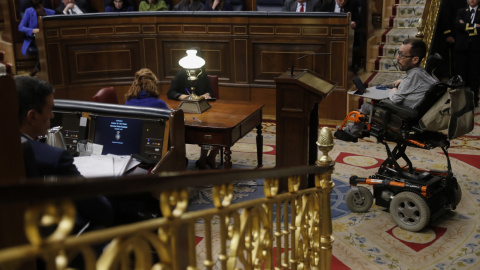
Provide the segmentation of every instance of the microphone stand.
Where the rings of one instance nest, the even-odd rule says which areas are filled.
[[[304,58],[308,56],[315,55],[331,55],[331,53],[314,53],[310,54],[307,54],[297,58],[292,62],[291,71],[291,72],[290,76],[293,77],[294,75],[294,65],[296,61]]]

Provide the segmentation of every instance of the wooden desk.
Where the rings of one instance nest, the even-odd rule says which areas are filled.
[[[224,168],[228,169],[232,167],[231,158],[231,147],[255,127],[257,128],[257,135],[256,139],[257,149],[257,166],[261,168],[263,161],[262,110],[265,105],[254,104],[249,102],[225,100],[218,100],[213,102],[209,102],[212,107],[201,114],[185,113],[185,143],[192,144],[221,146],[225,148],[225,153]],[[165,101],[170,108],[176,109],[181,101],[169,100],[165,95],[160,98]]]

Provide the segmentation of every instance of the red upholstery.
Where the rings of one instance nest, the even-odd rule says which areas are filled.
[[[207,75],[209,80],[209,81],[213,96],[213,98],[219,98],[219,91],[218,80],[218,76],[216,75]]]
[[[119,104],[118,101],[116,93],[114,87],[107,87],[101,89],[92,97],[92,101],[97,102],[106,103]]]

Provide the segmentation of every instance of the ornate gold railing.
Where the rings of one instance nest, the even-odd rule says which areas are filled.
[[[330,269],[333,238],[330,205],[330,194],[334,185],[331,179],[334,164],[327,154],[333,148],[333,139],[330,131],[326,127],[321,131],[317,144],[323,153],[314,166],[247,170],[230,170],[194,173],[172,173],[160,176],[91,179],[86,181],[67,179],[52,183],[39,182],[11,184],[0,187],[0,203],[5,206],[10,203],[29,202],[25,214],[25,223],[17,226],[24,226],[28,243],[0,250],[0,269],[27,269],[35,259],[43,261],[48,269],[65,269],[75,266],[74,257],[79,258],[83,269],[207,269],[277,269]],[[72,200],[99,194],[113,194],[136,193],[146,191],[159,191],[159,205],[164,217],[141,222],[83,233],[78,237],[70,235],[74,224],[75,210]],[[214,208],[200,211],[187,212],[188,198],[187,187],[200,184],[212,186]],[[234,181],[243,181],[265,178],[263,198],[232,204]],[[300,175],[315,174],[315,187],[299,191]],[[288,192],[278,194],[279,179],[288,177]],[[45,236],[41,233],[42,227],[56,225],[56,231]],[[198,232],[202,232],[203,240],[197,243]]]
[[[440,10],[441,0],[427,0],[424,11],[423,16],[419,22],[418,31],[417,37],[422,38],[425,43],[426,43],[427,47],[427,53],[426,57],[422,61],[422,66],[425,67],[426,65],[426,61],[428,57],[431,45],[435,31],[439,10]]]

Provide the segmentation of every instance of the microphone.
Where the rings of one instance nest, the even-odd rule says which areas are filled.
[[[331,55],[331,53],[310,53],[312,54],[307,54],[297,58],[292,62],[291,71],[291,75],[293,78],[294,74],[294,66],[295,62],[308,56],[315,55]]]

